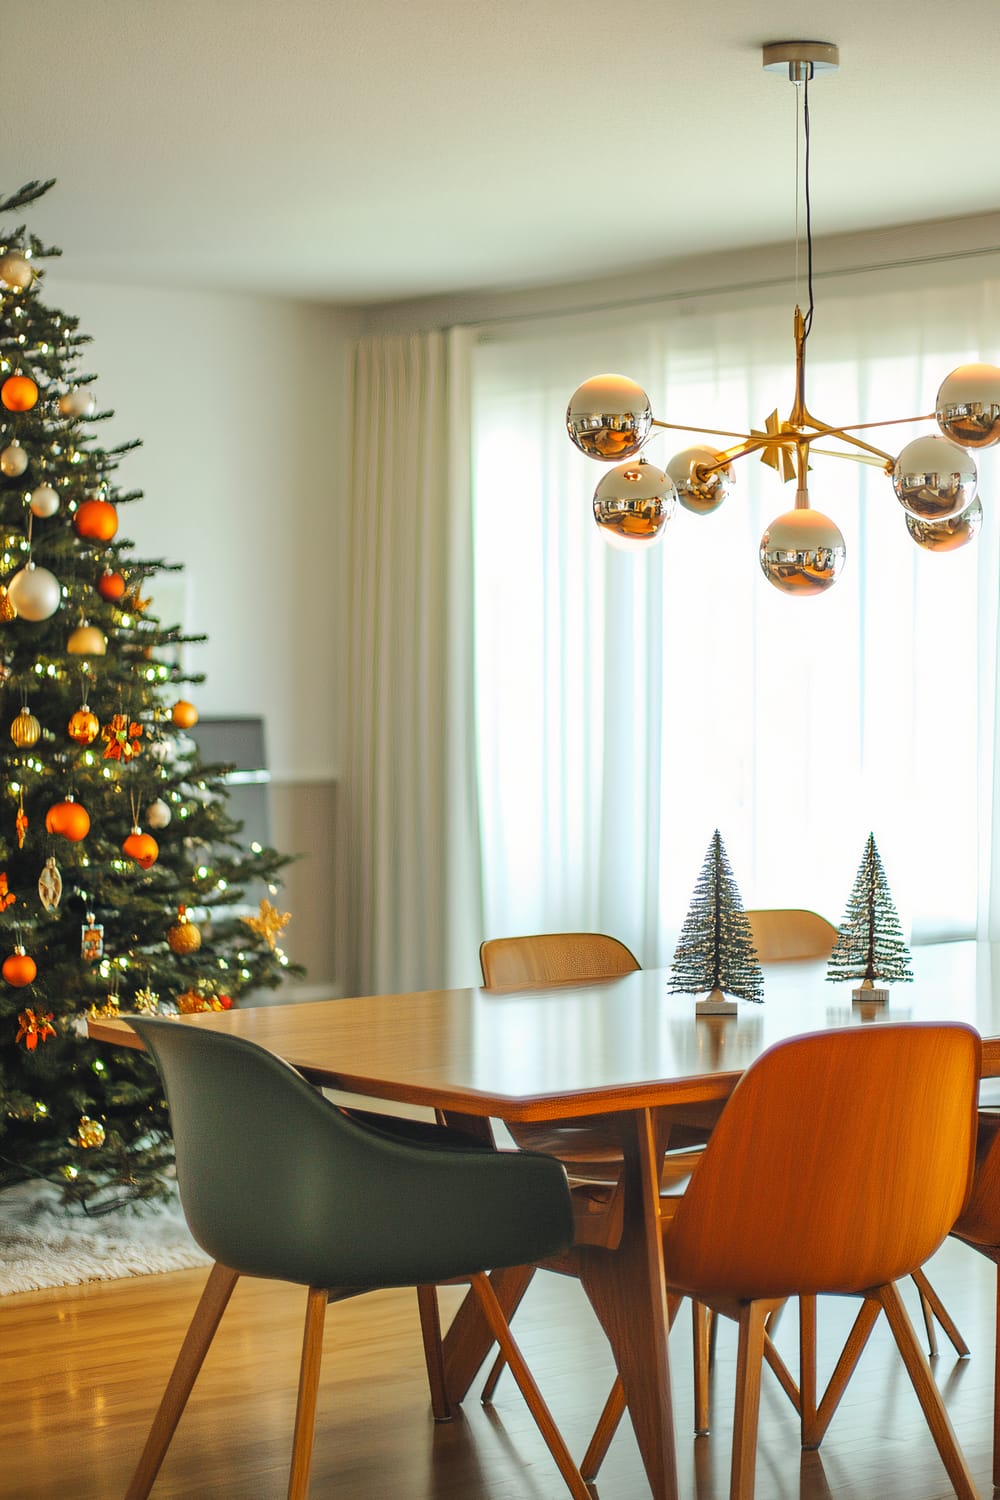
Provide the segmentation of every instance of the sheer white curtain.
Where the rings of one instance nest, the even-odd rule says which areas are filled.
[[[347,993],[359,994],[474,982],[480,925],[471,687],[471,535],[468,472],[468,334],[457,331],[362,340],[355,349],[350,506],[345,532],[347,595],[343,612],[347,692],[344,733],[345,759],[339,783],[338,889],[334,897],[339,972]]]
[[[985,524],[977,542],[954,554],[932,555],[914,546],[887,476],[874,468],[816,456],[810,476],[811,503],[837,520],[849,556],[842,579],[822,598],[788,599],[765,582],[756,556],[765,524],[794,504],[794,490],[754,458],[739,461],[736,492],[716,514],[700,518],[679,509],[659,546],[640,557],[614,552],[596,534],[589,503],[602,468],[575,452],[564,432],[565,405],[577,383],[605,369],[629,374],[648,389],[656,417],[744,431],[789,408],[793,392],[792,292],[756,295],[737,293],[642,310],[482,330],[472,357],[476,710],[485,935],[595,926],[623,937],[646,965],[668,962],[711,833],[721,830],[746,906],[811,906],[839,922],[870,830],[874,831],[901,917],[912,938],[1000,935],[1000,842],[995,825],[999,465],[991,454],[978,455]],[[817,417],[844,423],[929,413],[940,381],[955,365],[977,358],[1000,364],[1000,281],[960,266],[930,272],[916,268],[821,284],[808,352],[807,397]],[[892,454],[933,424],[877,429],[870,440]],[[655,463],[702,437],[669,432],[646,449]]]

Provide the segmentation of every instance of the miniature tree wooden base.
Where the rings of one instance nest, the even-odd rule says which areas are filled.
[[[871,979],[865,979],[859,986],[852,991],[852,1001],[857,1002],[876,1002],[887,1003],[889,998],[889,988],[875,986]]]
[[[727,997],[721,989],[714,989],[707,995],[696,1002],[696,1015],[723,1015],[736,1014],[739,1008],[736,1001]]]

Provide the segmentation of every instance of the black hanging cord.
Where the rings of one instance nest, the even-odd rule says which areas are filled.
[[[814,310],[813,267],[813,249],[811,215],[810,170],[810,134],[809,81],[813,66],[809,63],[803,85],[804,174],[804,187],[806,224],[808,309],[803,321],[803,341],[809,336]]]

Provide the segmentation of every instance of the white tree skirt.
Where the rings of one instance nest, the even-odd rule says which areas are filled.
[[[0,1295],[186,1268],[211,1262],[190,1236],[176,1197],[165,1203],[135,1204],[97,1217],[88,1217],[79,1206],[63,1206],[58,1189],[49,1183],[21,1183],[0,1193]]]

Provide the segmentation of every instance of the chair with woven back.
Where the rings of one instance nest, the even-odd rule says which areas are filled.
[[[329,1101],[282,1059],[249,1041],[164,1018],[128,1018],[160,1071],[170,1112],[182,1208],[195,1241],[215,1259],[125,1498],[146,1500],[236,1283],[243,1275],[292,1282],[308,1288],[288,1500],[305,1500],[308,1492],[325,1314],[328,1302],[383,1287],[416,1286],[435,1417],[449,1416],[435,1287],[442,1282],[468,1282],[574,1500],[588,1500],[588,1491],[516,1344],[485,1271],[530,1263],[568,1247],[573,1238],[573,1212],[566,1171],[554,1158],[526,1152],[503,1152],[424,1123],[354,1116]]]
[[[799,1399],[803,1446],[818,1447],[872,1329],[883,1310],[957,1497],[977,1500],[973,1482],[896,1284],[926,1261],[948,1234],[968,1200],[974,1162],[976,1094],[981,1060],[981,1042],[972,1028],[958,1024],[890,1024],[807,1035],[776,1045],[751,1065],[737,1084],[692,1174],[690,1184],[661,1225],[670,1298],[688,1295],[738,1322],[739,1339],[730,1500],[753,1500],[759,1391],[768,1314],[793,1296],[806,1311],[800,1326],[803,1384]],[[846,1349],[821,1400],[815,1390],[815,1299],[822,1295],[858,1297],[862,1303]],[[590,1453],[580,1467],[589,1480],[597,1471]]]

